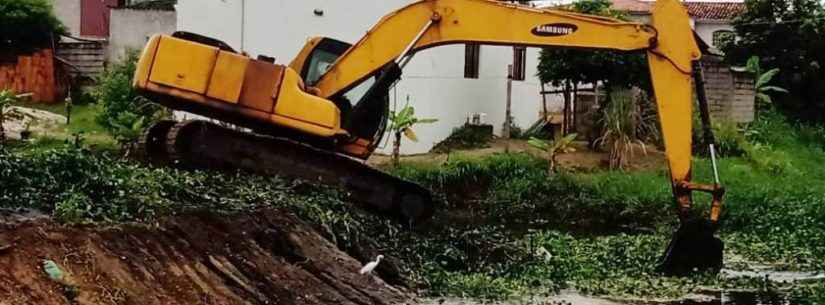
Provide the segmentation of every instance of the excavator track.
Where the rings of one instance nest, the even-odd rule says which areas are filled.
[[[202,120],[178,122],[168,130],[165,139],[165,150],[171,164],[189,169],[241,170],[262,175],[279,175],[304,179],[308,181],[316,181],[344,189],[349,199],[368,211],[397,219],[411,226],[422,223],[432,216],[434,209],[431,193],[426,189],[414,183],[395,177],[371,167],[354,159],[284,138],[268,136],[230,129]],[[165,126],[157,126],[158,131]]]
[[[169,158],[168,153],[166,150],[166,136],[171,129],[176,123],[175,121],[167,120],[162,120],[147,128],[138,139],[137,154],[138,158],[146,161],[153,165],[160,166],[169,165]]]

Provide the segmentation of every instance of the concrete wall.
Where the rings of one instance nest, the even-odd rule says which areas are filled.
[[[732,71],[729,66],[724,63],[720,57],[714,56],[703,56],[702,63],[704,72],[706,93],[711,114],[714,120],[726,120],[741,123],[745,123],[753,121],[754,117],[754,100],[755,94],[754,81],[751,74]]]
[[[354,43],[384,15],[414,1],[410,0],[363,0],[341,1],[317,0],[256,0],[234,1],[212,0],[180,0],[178,4],[178,29],[199,33],[218,38],[255,56],[261,54],[273,56],[281,63],[288,63],[298,52],[310,36],[326,36]],[[425,153],[436,143],[447,137],[454,128],[464,123],[469,112],[487,112],[488,122],[494,125],[496,134],[500,134],[504,119],[507,66],[512,63],[513,51],[511,47],[489,46],[481,47],[480,79],[464,79],[464,45],[452,45],[420,51],[406,68],[402,81],[391,92],[391,104],[404,105],[408,95],[419,116],[439,119],[438,123],[419,126],[416,131],[420,139],[418,143],[405,142],[402,146],[402,154]],[[525,81],[515,81],[513,87],[513,115],[517,125],[526,128],[536,120],[541,107],[540,85],[535,76],[539,49],[528,49]],[[559,96],[548,96],[551,110],[562,108]],[[323,10],[323,17],[313,14],[316,9]],[[388,144],[382,151],[391,150]]]
[[[107,53],[107,61],[112,62],[121,60],[125,55],[128,49],[133,49],[138,50],[143,48],[149,37],[154,34],[161,33],[169,34],[176,30],[177,19],[176,12],[172,11],[148,10],[118,9],[112,9],[110,21],[110,35]]]
[[[67,28],[69,34],[76,37],[80,36],[81,12],[81,0],[51,0],[55,14],[58,18]]]

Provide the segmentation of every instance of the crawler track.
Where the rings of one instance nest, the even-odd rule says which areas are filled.
[[[351,158],[333,153],[288,139],[260,135],[226,128],[206,121],[195,120],[177,123],[168,130],[165,139],[165,149],[169,162],[177,166],[195,169],[241,170],[262,175],[279,175],[319,182],[338,187],[346,191],[348,198],[369,211],[394,218],[412,226],[428,219],[433,213],[433,204],[430,192],[417,184],[392,176]],[[144,141],[144,150],[158,152],[158,142],[156,137]],[[146,133],[157,132],[166,126],[151,127]]]

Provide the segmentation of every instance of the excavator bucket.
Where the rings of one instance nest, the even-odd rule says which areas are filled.
[[[692,134],[693,88],[694,65],[700,60],[701,54],[689,23],[689,18],[685,9],[678,0],[659,0],[655,5],[651,21],[658,33],[656,46],[648,51],[648,57],[665,147],[672,180],[673,193],[678,206],[680,226],[675,232],[662,258],[658,271],[670,275],[682,275],[698,270],[721,269],[723,243],[714,236],[722,197],[724,190],[719,184],[709,185],[691,183]],[[714,201],[711,220],[693,216],[692,212],[692,191],[704,191],[714,194]],[[700,80],[696,85],[698,98],[704,102],[703,86]],[[706,105],[702,104],[703,120],[708,119]]]
[[[712,221],[702,218],[696,217],[681,221],[679,228],[675,231],[658,267],[658,271],[667,275],[680,276],[687,275],[696,271],[718,271],[722,268],[723,260],[723,252],[724,246],[722,241],[713,234],[716,232],[716,226]]]

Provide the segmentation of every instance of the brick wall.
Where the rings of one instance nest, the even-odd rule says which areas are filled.
[[[7,63],[0,63],[0,90],[9,89],[17,94],[32,93],[32,100],[46,102],[54,102],[58,100],[58,91],[57,84],[55,80],[55,66],[52,51],[49,49],[44,49],[31,54],[18,56],[16,61]]]
[[[726,120],[741,123],[745,123],[753,121],[754,115],[754,98],[755,94],[753,77],[750,73],[734,71],[717,56],[705,55],[702,60],[702,64],[705,78],[705,88],[712,119],[717,121]]]

